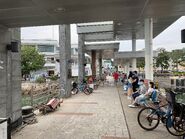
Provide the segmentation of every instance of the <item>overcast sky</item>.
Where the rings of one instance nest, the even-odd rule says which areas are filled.
[[[174,49],[180,49],[184,47],[185,47],[185,44],[182,44],[181,41],[181,30],[184,29],[185,29],[185,16],[183,16],[160,34],[155,38],[154,39],[154,50],[158,48],[164,48],[169,51],[173,50]],[[43,26],[41,27],[30,27],[22,28],[21,31],[21,38],[24,39],[53,39],[58,40],[58,26]],[[78,37],[76,27],[77,26],[73,24],[72,26],[71,24],[71,43],[78,43]],[[131,41],[121,41],[120,44],[120,51],[130,51],[132,47],[131,46]],[[140,50],[144,48],[144,41],[142,40],[137,40],[137,50]]]

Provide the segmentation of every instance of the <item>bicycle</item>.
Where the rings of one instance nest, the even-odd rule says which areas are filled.
[[[180,103],[176,102],[176,95],[178,95],[178,94],[172,91],[169,93],[170,97],[170,103],[172,108],[172,112],[167,118],[166,123],[166,127],[169,133],[175,136],[184,136],[185,134],[185,105],[184,103]]]
[[[167,93],[167,99],[166,99],[168,103],[160,106],[160,102],[162,101],[158,101],[154,102],[154,107],[150,107],[150,106],[144,108],[139,111],[138,115],[137,120],[141,128],[142,128],[149,131],[154,130],[159,125],[160,121],[164,124],[166,125],[167,131],[171,134],[175,136],[181,136],[185,135],[185,105],[181,104],[175,102],[175,95],[176,95],[173,91],[169,91],[171,92]]]
[[[72,85],[71,94],[73,95],[77,94],[79,90],[78,91],[78,86],[76,82],[73,82]]]
[[[80,92],[86,93],[84,94],[89,95],[93,92],[93,89],[89,87],[90,86],[86,83],[80,83],[78,86],[78,90],[79,88]]]
[[[142,128],[149,131],[153,130],[159,125],[160,121],[165,124],[166,122],[166,112],[165,112],[167,104],[160,106],[158,105],[160,105],[160,101],[158,101],[153,103],[154,105],[154,107],[148,106],[141,109],[138,114],[137,119],[138,123],[140,126]]]

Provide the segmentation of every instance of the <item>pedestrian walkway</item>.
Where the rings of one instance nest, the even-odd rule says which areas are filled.
[[[129,136],[126,124],[119,97],[118,92],[116,87],[104,87],[96,89],[92,95],[86,95],[82,93],[75,95],[70,98],[66,99],[60,108],[55,112],[45,115],[37,115],[38,123],[31,125],[29,125],[13,135],[13,139],[129,139]]]
[[[151,131],[146,131],[141,128],[138,124],[137,119],[137,115],[140,109],[141,108],[129,108],[128,105],[130,104],[130,100],[128,100],[126,95],[125,95],[123,90],[120,86],[119,88],[119,93],[121,97],[122,102],[124,111],[125,113],[126,120],[128,124],[128,128],[131,136],[131,139],[179,139],[179,137],[172,136],[167,130],[165,126],[161,123],[159,125],[155,130]]]

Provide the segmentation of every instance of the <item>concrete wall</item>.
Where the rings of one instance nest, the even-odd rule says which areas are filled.
[[[159,85],[159,88],[170,88],[171,86],[171,81],[170,76],[157,76],[159,77],[155,76],[154,77],[154,81],[157,81]]]
[[[19,119],[20,122],[21,118],[21,72],[20,53],[20,46],[19,49],[19,53],[14,53],[10,51],[7,51],[6,46],[6,45],[11,43],[11,41],[15,41],[19,42],[19,47],[20,45],[20,30],[19,28],[15,29],[11,29],[3,28],[4,29],[0,29],[0,61],[3,61],[3,63],[1,62],[0,66],[1,66],[5,69],[0,69],[0,117],[10,117],[13,123]]]

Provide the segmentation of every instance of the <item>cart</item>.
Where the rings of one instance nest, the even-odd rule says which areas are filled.
[[[55,111],[59,106],[60,108],[60,104],[63,103],[63,100],[61,100],[58,98],[51,98],[53,99],[49,100],[47,104],[43,104],[41,107],[40,105],[39,112],[43,112],[41,113],[45,115],[46,113]]]

